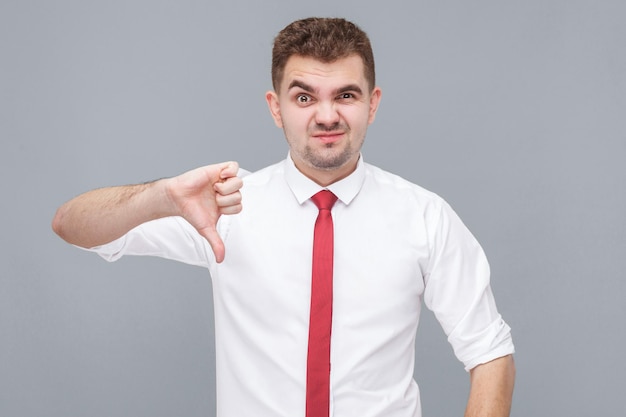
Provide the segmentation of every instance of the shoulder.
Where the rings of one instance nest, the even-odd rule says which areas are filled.
[[[396,196],[402,199],[410,198],[412,200],[433,204],[440,205],[444,202],[443,198],[431,191],[400,176],[370,164],[365,163],[366,181],[366,185],[377,189],[377,191],[389,196]]]
[[[291,196],[285,177],[285,161],[282,161],[253,172],[240,172],[239,175],[242,179],[243,185],[240,191],[242,195],[242,202],[245,206],[250,207],[250,205],[265,204],[269,201],[273,201],[278,203],[286,196]]]
[[[244,181],[244,187],[254,187],[263,186],[277,177],[284,177],[284,161],[282,161],[253,172],[244,169],[240,169],[238,175]]]

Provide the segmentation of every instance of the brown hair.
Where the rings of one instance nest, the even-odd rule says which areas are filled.
[[[354,24],[342,18],[307,18],[293,22],[284,28],[275,38],[272,53],[272,79],[273,87],[277,92],[283,77],[285,67],[289,58],[294,55],[313,58],[326,63],[333,62],[339,59],[355,54],[361,57],[364,65],[364,74],[372,90],[375,86],[375,69],[372,48],[367,34]]]

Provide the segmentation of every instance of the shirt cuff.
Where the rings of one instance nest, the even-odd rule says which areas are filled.
[[[464,337],[459,333],[454,333],[449,336],[448,340],[454,348],[454,352],[457,357],[464,364],[466,372],[481,364],[486,363],[498,358],[514,353],[514,347],[511,335],[511,329],[500,315],[486,328],[480,332]]]

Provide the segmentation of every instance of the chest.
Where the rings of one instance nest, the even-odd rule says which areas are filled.
[[[367,311],[379,317],[395,315],[400,311],[414,315],[419,309],[419,298],[424,289],[422,273],[428,260],[429,253],[424,222],[412,207],[406,206],[391,208],[372,207],[372,201],[356,201],[348,206],[338,203],[332,212],[334,228],[334,310],[349,319],[354,312]],[[250,301],[287,314],[299,309],[303,315],[307,315],[310,293],[313,234],[317,208],[312,205],[299,205],[291,200],[254,203],[264,210],[248,212],[233,218],[224,234],[227,256],[226,261],[216,269],[214,278],[220,281],[219,287],[239,298],[250,297]],[[269,209],[263,204],[272,204],[276,209]]]

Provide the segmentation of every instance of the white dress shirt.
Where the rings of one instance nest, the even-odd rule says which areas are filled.
[[[468,369],[513,352],[510,330],[497,311],[489,283],[489,265],[480,246],[455,213],[440,197],[399,177],[360,161],[354,174],[327,187],[339,198],[332,210],[335,237],[333,317],[331,347],[331,417],[413,417],[421,415],[418,385],[414,380],[415,339],[422,301],[434,312],[458,358]],[[184,219],[173,217],[145,223],[114,242],[91,250],[112,261],[124,255],[154,255],[209,268],[213,282],[216,341],[217,415],[221,417],[304,416],[313,231],[318,209],[309,198],[323,188],[298,172],[291,158],[244,177],[242,213],[221,217],[217,228],[226,246],[226,259],[218,265],[208,243]]]

